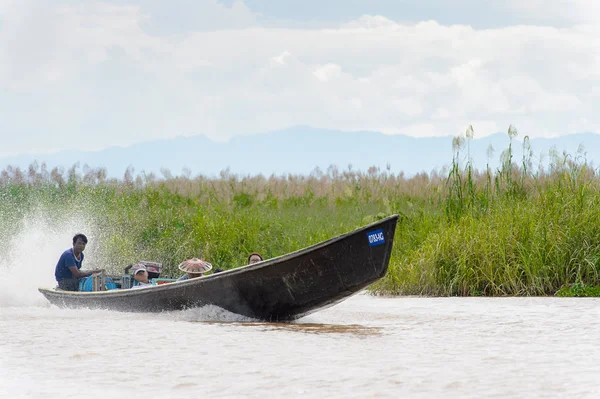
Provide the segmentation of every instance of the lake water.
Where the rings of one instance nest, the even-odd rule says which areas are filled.
[[[600,301],[596,299],[524,298],[386,298],[358,295],[340,304],[289,324],[263,323],[249,320],[214,307],[162,314],[138,314],[85,310],[64,310],[47,305],[40,293],[26,300],[4,297],[0,305],[0,398],[74,398],[309,397],[345,398],[349,397],[478,398],[598,397],[600,393]]]
[[[38,286],[54,286],[53,270],[59,255],[70,246],[73,231],[94,232],[93,226],[82,226],[82,219],[69,220],[62,226],[48,225],[41,216],[23,220],[0,255],[0,269],[5,283],[0,291],[0,398],[213,398],[270,397],[345,398],[352,397],[385,398],[519,398],[598,397],[600,390],[600,299],[520,298],[386,298],[358,295],[340,304],[289,324],[259,323],[213,307],[162,314],[133,314],[104,311],[68,310],[51,307],[37,290]],[[95,247],[102,236],[92,234],[86,253],[86,268],[98,267]]]

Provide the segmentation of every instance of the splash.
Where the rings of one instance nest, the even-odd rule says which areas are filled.
[[[252,322],[257,320],[228,311],[220,307],[213,305],[207,305],[182,311],[170,312],[166,312],[162,313],[163,317],[169,318],[173,320],[193,322]]]
[[[63,251],[72,247],[72,236],[81,232],[87,235],[89,241],[85,251],[86,257],[83,268],[88,269],[100,266],[105,267],[100,255],[102,235],[86,215],[82,213],[63,215],[61,221],[47,209],[40,207],[20,221],[13,228],[13,234],[0,248],[0,273],[4,287],[0,291],[0,308],[50,307],[49,303],[38,291],[39,287],[55,287],[54,271],[56,263]],[[229,312],[216,306],[209,305],[204,307],[175,312],[167,312],[156,314],[135,314],[123,313],[122,317],[128,320],[135,318],[140,320],[162,318],[173,321],[199,322],[206,321],[231,322],[250,322],[252,319]],[[63,309],[53,308],[52,317],[85,317],[100,318],[104,317],[117,318],[122,313],[118,312],[80,309],[76,311]]]
[[[83,268],[88,269],[99,267],[106,267],[101,256],[101,247],[103,235],[94,225],[90,217],[82,213],[68,213],[58,218],[49,210],[43,207],[39,207],[12,227],[13,234],[0,247],[0,276],[2,276],[3,287],[0,291],[0,306],[10,313],[10,308],[37,307],[50,307],[49,303],[38,291],[39,287],[51,288],[56,286],[54,275],[55,266],[62,252],[71,247],[73,235],[81,232],[87,235],[89,241],[84,252],[86,256]],[[162,319],[189,322],[251,322],[253,319],[232,313],[224,309],[211,305],[182,311],[153,314],[132,314],[108,311],[79,309],[76,311],[52,307],[52,312],[43,314],[56,318],[67,317],[117,318],[122,317],[127,320]],[[41,316],[36,313],[36,319]],[[18,309],[19,315],[24,316]]]
[[[78,214],[70,214],[58,222],[42,208],[39,208],[24,218],[13,229],[14,233],[11,238],[7,236],[8,244],[2,246],[3,250],[0,254],[0,272],[3,288],[0,292],[0,307],[41,306],[47,305],[46,301],[38,291],[38,287],[53,287],[57,285],[54,276],[55,265],[63,251],[71,247],[72,243],[72,237],[79,232],[85,233],[89,240],[85,253],[89,257],[96,252],[97,244],[94,240],[94,228],[84,215]],[[84,261],[84,268],[89,268],[91,263]]]

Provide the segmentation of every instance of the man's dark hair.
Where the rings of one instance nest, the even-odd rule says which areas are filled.
[[[73,246],[76,243],[79,238],[86,244],[87,244],[88,240],[86,236],[84,234],[80,233],[78,234],[76,234],[73,238]]]

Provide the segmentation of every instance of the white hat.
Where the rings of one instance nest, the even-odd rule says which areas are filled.
[[[143,271],[148,271],[143,263],[139,263],[134,265],[132,270],[133,274],[134,277],[138,272]]]
[[[181,271],[189,273],[194,273],[196,274],[208,272],[212,269],[212,265],[210,263],[198,258],[192,258],[181,263],[178,267]]]

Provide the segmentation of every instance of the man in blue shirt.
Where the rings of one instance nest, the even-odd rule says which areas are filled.
[[[78,234],[73,237],[73,247],[63,252],[55,268],[55,277],[58,284],[58,288],[68,291],[79,291],[79,279],[102,271],[102,269],[97,269],[89,271],[80,271],[84,257],[83,251],[88,241],[86,236],[83,234]]]

